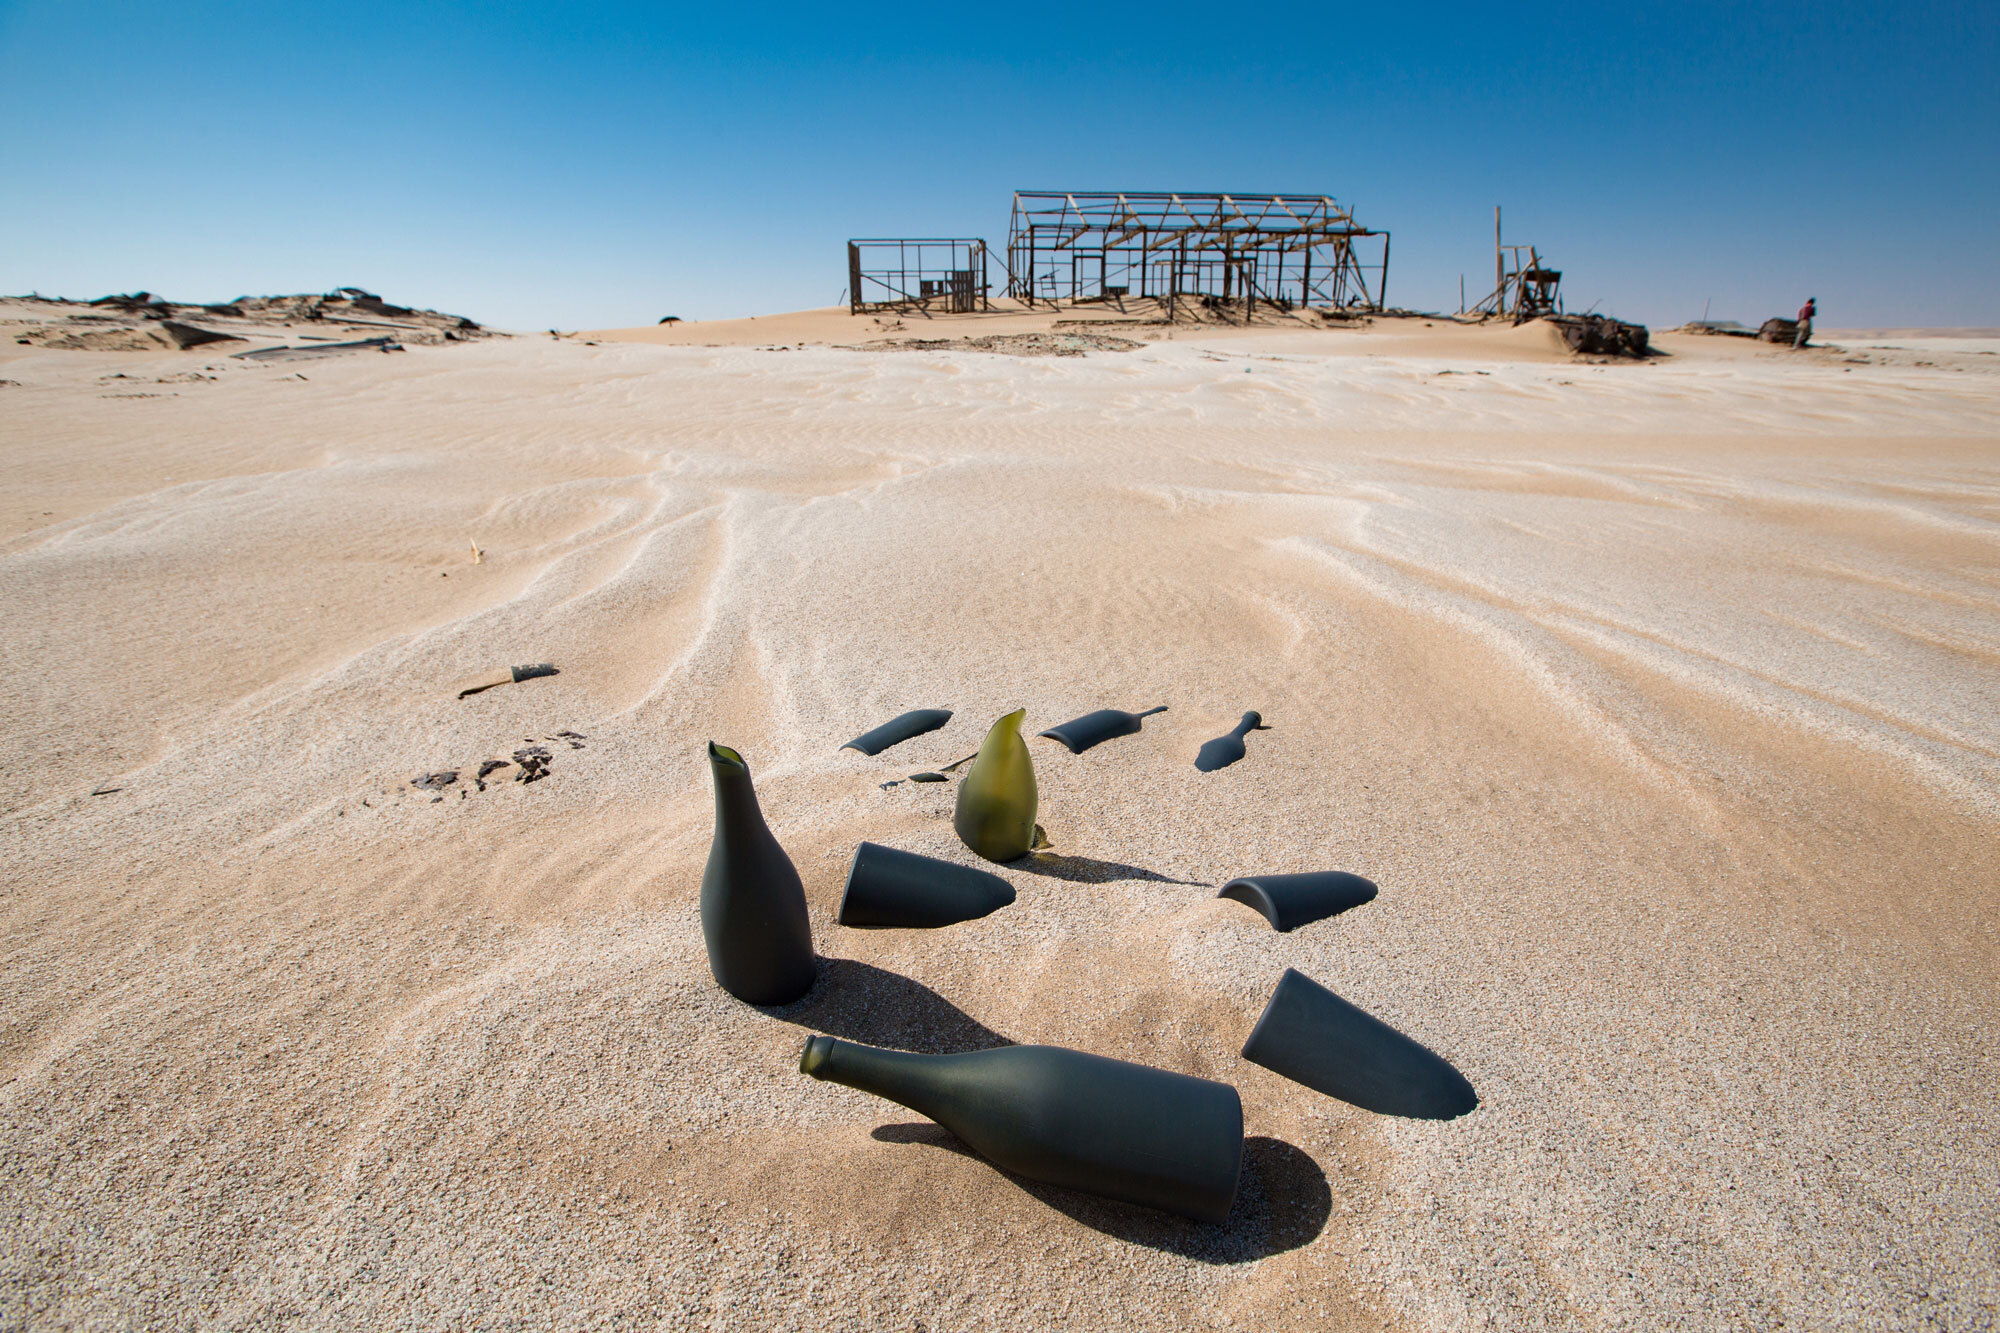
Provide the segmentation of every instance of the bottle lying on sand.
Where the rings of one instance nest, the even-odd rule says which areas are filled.
[[[1236,1193],[1243,1151],[1242,1109],[1236,1089],[1226,1084],[1061,1048],[1022,1045],[947,1055],[912,1055],[815,1035],[804,1046],[800,1072],[887,1098],[935,1120],[994,1165],[1032,1180],[1165,1210],[1209,1223],[1226,1219]]]
[[[840,748],[857,750],[866,755],[873,756],[904,741],[940,728],[953,717],[950,709],[924,709],[908,712],[851,740]]]
[[[837,919],[840,925],[852,927],[937,928],[983,917],[1016,901],[1015,889],[1006,880],[989,872],[863,841],[854,856]]]
[[[1271,729],[1262,724],[1259,712],[1245,712],[1236,728],[1225,735],[1206,742],[1201,746],[1195,761],[1195,767],[1202,772],[1212,771],[1231,765],[1245,756],[1246,748],[1243,737],[1251,730]]]
[[[506,667],[500,667],[460,681],[453,687],[459,699],[503,685],[560,674],[559,669],[550,663],[535,663]]]
[[[1221,889],[1217,897],[1240,901],[1261,913],[1277,931],[1285,932],[1338,914],[1375,899],[1378,887],[1370,880],[1344,872],[1309,872],[1301,873],[1244,876],[1231,879]]]
[[[990,861],[1003,862],[1020,858],[1042,842],[1036,822],[1038,795],[1031,757],[1019,731],[1026,709],[1017,710],[993,723],[958,791],[953,827],[968,848]]]
[[[1164,705],[1136,713],[1115,709],[1101,709],[1038,733],[1042,737],[1057,739],[1074,754],[1079,754],[1106,740],[1138,733],[1142,727],[1142,719],[1167,710]]]
[[[764,821],[746,763],[737,751],[711,742],[707,750],[717,799],[715,831],[701,886],[701,917],[711,970],[719,985],[739,999],[754,1005],[783,1005],[799,998],[813,985],[815,962],[806,902],[798,872]]]
[[[1447,1121],[1476,1109],[1479,1098],[1469,1081],[1447,1060],[1295,970],[1287,968],[1241,1051],[1243,1058],[1326,1095],[1381,1114]]]

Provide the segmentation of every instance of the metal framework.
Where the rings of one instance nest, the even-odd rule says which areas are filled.
[[[1500,207],[1495,207],[1495,290],[1474,307],[1474,312],[1509,318],[1518,324],[1537,317],[1560,313],[1562,309],[1560,290],[1561,271],[1548,268],[1533,245],[1502,245]]]
[[[1030,304],[1157,298],[1173,312],[1185,298],[1242,306],[1247,317],[1260,301],[1285,309],[1297,306],[1380,310],[1384,307],[1390,234],[1358,226],[1350,211],[1326,196],[1158,192],[1021,191],[1015,194],[1007,251],[1008,294]]]
[[[959,313],[990,309],[986,241],[978,238],[881,238],[848,240],[849,300],[851,314],[876,310]]]

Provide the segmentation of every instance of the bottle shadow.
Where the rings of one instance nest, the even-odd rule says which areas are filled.
[[[763,1008],[765,1014],[813,1031],[865,1044],[925,1054],[944,1054],[1009,1046],[1016,1043],[981,1024],[932,989],[902,975],[855,960],[820,957],[814,984],[805,997],[786,1006]]]
[[[1229,1265],[1251,1262],[1310,1244],[1323,1231],[1332,1211],[1331,1187],[1323,1171],[1309,1155],[1283,1140],[1262,1136],[1245,1138],[1242,1179],[1230,1214],[1222,1223],[1202,1223],[1150,1208],[1131,1205],[1032,1181],[995,1168],[949,1131],[929,1121],[879,1125],[871,1134],[879,1142],[939,1147],[981,1163],[1049,1207],[1107,1236],[1210,1264]]]
[[[1102,883],[1123,880],[1131,880],[1202,887],[1213,887],[1203,882],[1178,880],[1141,867],[1084,857],[1042,852],[1034,852],[1007,864],[1008,868],[1074,882]]]

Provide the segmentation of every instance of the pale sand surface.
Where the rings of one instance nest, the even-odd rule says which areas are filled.
[[[1405,353],[1422,356],[1502,356],[1510,360],[1570,361],[1558,334],[1545,323],[1518,328],[1461,323],[1444,316],[1365,318],[1330,325],[1315,314],[1261,307],[1246,325],[1168,318],[1158,301],[1029,308],[1016,301],[1000,298],[989,311],[957,316],[926,316],[918,312],[852,314],[846,307],[830,307],[770,316],[567,333],[562,337],[596,342],[635,342],[666,346],[854,346],[904,340],[955,340],[1063,331],[1166,342],[1255,340],[1261,347],[1282,334],[1305,335],[1313,355]]]
[[[2000,982],[2000,357],[1923,350],[1930,364],[1664,335],[1673,356],[1642,365],[1576,365],[1517,333],[1398,328],[1195,333],[1080,359],[515,339],[261,367],[213,355],[0,349],[0,717],[14,741],[0,784],[0,1326],[689,1327],[721,1329],[1984,1328],[1995,1322]],[[795,1072],[809,1031],[924,1050],[1050,1041],[1235,1082],[1252,1142],[1237,1214],[1211,1228],[1022,1184],[962,1155],[903,1109]],[[969,862],[949,827],[954,785],[877,784],[967,754],[992,718],[1025,705],[1031,733],[1093,708],[1167,706],[1141,732],[1078,756],[1031,739],[1056,857],[1008,869],[1016,906],[943,932],[850,931],[832,922],[849,856],[862,838]],[[769,820],[805,876],[824,981],[801,1005],[768,1014],[731,1001],[708,978],[696,902],[711,823],[705,740],[747,755]],[[1458,1122],[1390,1120],[1305,1091],[1235,1055],[1283,968],[1293,965],[1450,1058],[1482,1100]],[[1231,874],[1324,868],[1376,879],[1375,902],[1285,936],[1213,891]],[[418,792],[411,777],[506,756],[530,739],[553,753],[547,780]],[[870,760],[837,745],[908,707],[957,708],[949,727]],[[1199,775],[1193,751],[1252,707],[1270,723],[1234,768]],[[492,664],[547,660],[563,674],[456,700],[448,685]]]

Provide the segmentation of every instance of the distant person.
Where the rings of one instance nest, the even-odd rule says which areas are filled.
[[[1809,298],[1797,315],[1797,327],[1793,346],[1795,350],[1807,347],[1812,331],[1812,321],[1816,313],[1816,298]]]

